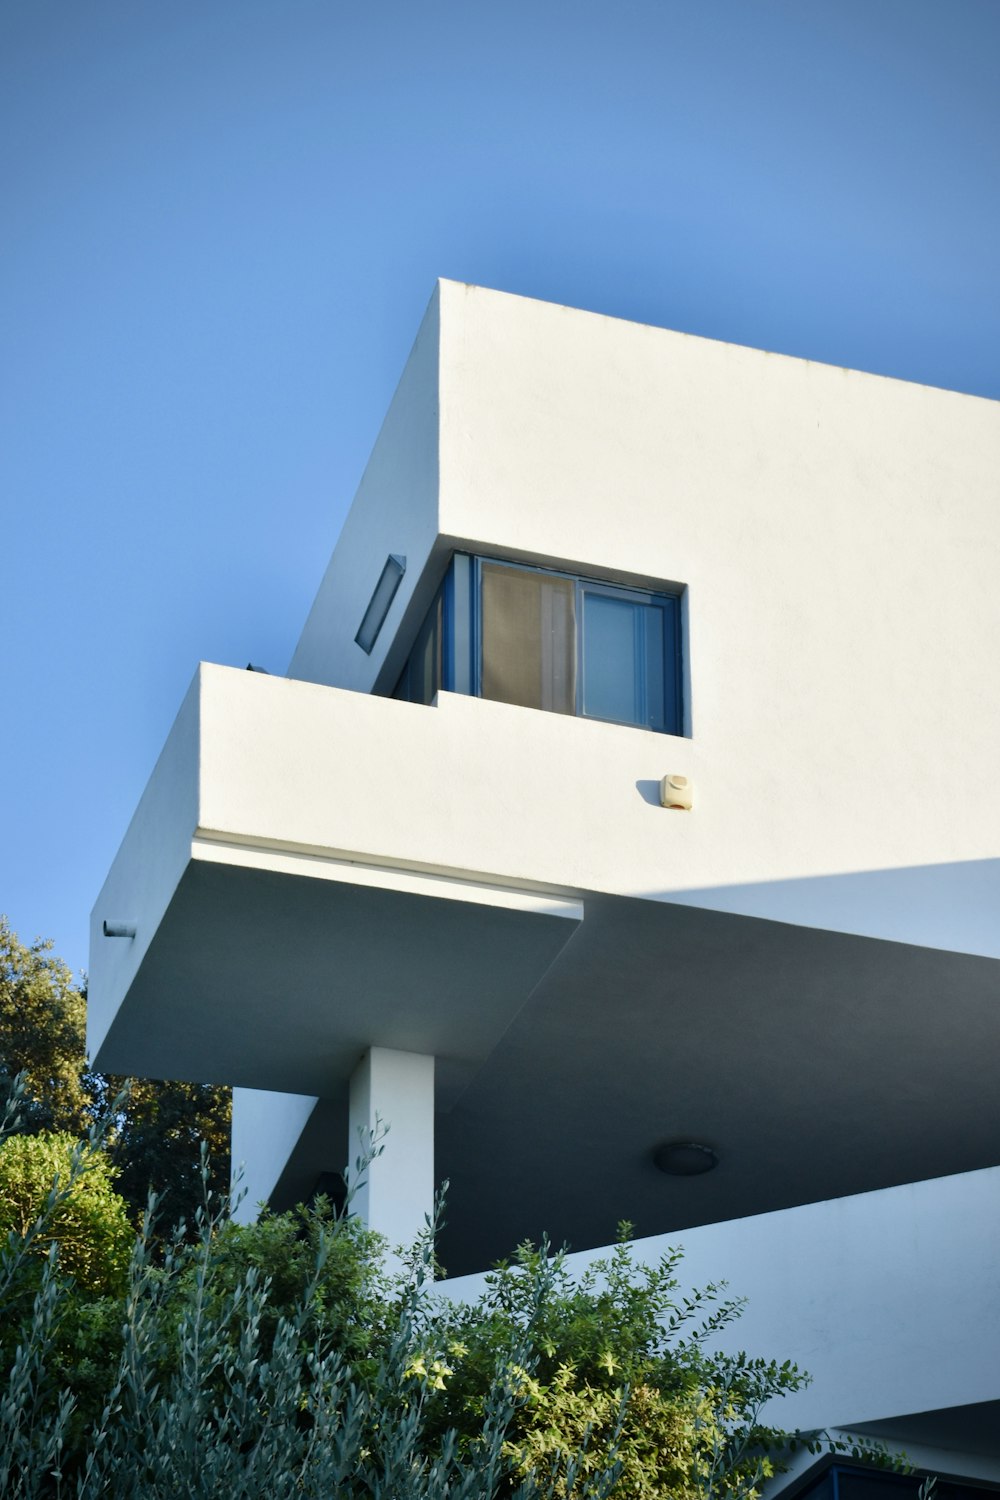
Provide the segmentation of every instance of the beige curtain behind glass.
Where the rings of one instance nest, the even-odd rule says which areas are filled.
[[[482,696],[493,700],[570,714],[575,711],[575,589],[573,581],[527,570],[486,563],[482,568]]]

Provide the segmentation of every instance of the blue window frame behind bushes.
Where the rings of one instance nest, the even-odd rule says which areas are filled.
[[[680,603],[678,596],[625,587],[558,571],[456,553],[411,651],[393,696],[428,704],[439,688],[528,707],[637,726],[665,733],[682,734]]]
[[[921,1488],[927,1476],[921,1473],[902,1473],[870,1466],[851,1465],[824,1460],[809,1474],[785,1487],[778,1500],[856,1500],[920,1500]],[[938,1477],[934,1490],[934,1500],[996,1500],[997,1486],[988,1482],[967,1481],[953,1477]]]

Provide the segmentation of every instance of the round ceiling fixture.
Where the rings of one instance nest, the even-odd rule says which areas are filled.
[[[653,1150],[653,1162],[660,1171],[672,1176],[691,1176],[704,1174],[714,1169],[718,1164],[719,1159],[716,1150],[705,1144],[687,1140],[676,1140],[662,1143]]]

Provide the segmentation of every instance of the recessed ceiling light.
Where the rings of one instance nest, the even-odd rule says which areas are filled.
[[[667,1174],[677,1176],[692,1176],[706,1173],[717,1167],[719,1159],[715,1150],[708,1145],[688,1140],[676,1140],[662,1143],[653,1150],[653,1161],[658,1169]]]

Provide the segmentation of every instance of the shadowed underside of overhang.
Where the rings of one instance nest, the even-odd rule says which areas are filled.
[[[690,908],[603,897],[586,901],[586,921],[451,1111],[437,1122],[438,1173],[449,1179],[451,1208],[440,1248],[449,1271],[472,1270],[543,1232],[578,1249],[610,1241],[623,1218],[648,1235],[1000,1163],[1000,1115],[995,1102],[996,1038],[1000,1007],[1000,965],[996,961]],[[657,1143],[676,1138],[702,1141],[717,1150],[720,1165],[706,1176],[666,1177],[651,1160]]]
[[[428,880],[399,871],[390,885],[380,883],[377,869],[349,879],[332,879],[195,858],[188,865],[94,1062],[101,1069],[328,1097],[345,1084],[366,1047],[380,1046],[435,1055],[438,1100],[447,1104],[464,1088],[556,956],[577,930],[582,909],[579,902],[526,895],[518,906],[518,893]]]
[[[891,1449],[902,1448],[906,1445],[932,1444],[955,1453],[962,1453],[996,1459],[997,1455],[997,1435],[1000,1431],[1000,1399],[917,1413],[857,1425],[855,1430],[876,1438]]]
[[[1000,1163],[1000,1123],[993,1089],[1000,965],[994,960],[668,903],[609,896],[587,896],[584,919],[451,898],[194,860],[182,880],[97,1059],[99,1066],[320,1096],[321,1103],[279,1183],[278,1206],[306,1193],[318,1175],[344,1167],[346,1083],[361,1053],[372,1044],[435,1055],[437,1076],[436,1174],[452,1183],[441,1255],[452,1273],[478,1268],[543,1232],[579,1248],[610,1241],[621,1218],[648,1235]],[[665,1177],[651,1160],[658,1142],[694,1139],[716,1149],[719,1167],[701,1177]]]

